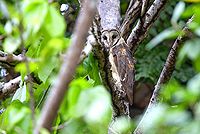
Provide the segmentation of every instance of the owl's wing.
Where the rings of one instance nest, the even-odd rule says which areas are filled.
[[[114,56],[114,61],[117,67],[118,72],[121,80],[121,82],[126,93],[128,100],[131,105],[133,104],[133,93],[134,77],[135,74],[134,69],[134,63],[132,55],[130,51],[129,52],[129,48],[125,47],[126,44],[122,44],[123,43],[126,43],[124,42],[120,42],[121,44],[118,44],[113,50]]]

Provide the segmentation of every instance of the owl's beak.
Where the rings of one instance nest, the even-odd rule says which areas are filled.
[[[113,43],[113,41],[111,40],[109,40],[109,47],[112,47]]]

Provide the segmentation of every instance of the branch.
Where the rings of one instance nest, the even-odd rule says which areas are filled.
[[[101,20],[101,24],[102,30],[106,30],[115,29],[120,27],[120,18],[121,20],[120,11],[120,1],[118,0],[100,0],[98,6],[98,10]]]
[[[125,40],[126,40],[131,32],[132,27],[136,21],[140,16],[141,8],[142,8],[142,4],[141,0],[131,0],[128,8],[125,15],[125,18],[122,24],[120,29],[121,33],[121,35],[124,39]]]
[[[21,80],[21,76],[18,77],[14,79],[9,81],[10,82],[5,83],[1,83],[0,97],[1,99],[5,97],[4,96],[8,95],[9,94],[14,92],[19,86],[19,84]]]
[[[150,1],[151,0],[142,0],[142,4],[141,15],[142,16],[145,14],[148,8]]]
[[[24,62],[25,60],[24,56],[21,54],[17,55],[11,54],[6,53],[2,51],[0,51],[0,62],[4,62],[8,63],[15,62]],[[34,59],[28,58],[26,59],[29,61],[36,61]]]
[[[6,98],[4,97],[16,91],[19,87],[20,82],[21,80],[21,76],[19,76],[15,78],[6,83],[1,83],[0,86],[0,99]],[[26,81],[28,81],[28,77],[27,76],[23,79]]]
[[[47,128],[49,131],[55,118],[60,105],[64,97],[66,89],[67,89],[68,85],[72,79],[74,73],[82,50],[83,48],[83,44],[85,43],[89,28],[91,24],[96,11],[96,1],[94,0],[90,1],[86,0],[83,5],[83,9],[81,13],[79,14],[76,25],[75,26],[74,34],[72,37],[72,42],[66,53],[66,57],[62,66],[59,73],[57,80],[54,84],[44,104],[40,117],[34,130],[34,134],[38,134],[41,128]]]
[[[4,38],[5,39],[6,36],[2,35],[0,35],[0,40],[1,42]]]
[[[187,24],[182,31],[185,34],[178,36],[178,37],[175,41],[169,53],[166,61],[162,71],[156,85],[155,84],[155,88],[149,104],[144,115],[139,124],[135,130],[134,133],[137,134],[142,134],[143,125],[146,119],[149,118],[149,114],[154,107],[156,107],[159,102],[159,99],[158,99],[161,86],[163,84],[167,83],[170,79],[175,68],[176,59],[177,53],[178,48],[179,48],[181,43],[182,43],[184,36],[185,38],[188,32],[188,28],[187,25],[192,22],[192,21],[194,17],[190,17],[192,18],[188,20]]]
[[[132,31],[129,37],[128,38],[127,42],[128,46],[130,46],[131,49],[133,53],[134,53],[137,48],[139,44],[146,36],[149,29],[153,23],[154,23],[158,16],[161,10],[164,6],[166,4],[167,0],[155,0],[149,9],[144,15],[138,22],[137,24]]]

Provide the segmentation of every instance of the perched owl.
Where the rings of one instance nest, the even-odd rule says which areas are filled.
[[[133,90],[135,70],[134,67],[134,59],[130,50],[123,38],[120,35],[119,31],[117,30],[107,30],[102,32],[101,41],[104,45],[106,48],[109,54],[109,61],[111,65],[111,67],[110,69],[112,73],[112,76],[114,80],[114,90],[111,92],[116,92],[113,94],[118,94],[120,98],[121,98],[127,101],[131,106],[133,103]]]

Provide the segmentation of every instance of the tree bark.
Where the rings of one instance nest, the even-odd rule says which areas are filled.
[[[71,81],[81,54],[81,52],[83,48],[83,44],[85,43],[89,28],[91,24],[96,11],[96,1],[94,0],[91,1],[87,0],[84,3],[82,13],[79,14],[75,27],[74,33],[72,38],[72,42],[66,53],[66,55],[65,59],[58,76],[57,80],[54,84],[44,104],[44,106],[41,112],[41,114],[36,127],[34,131],[35,134],[39,133],[41,128],[47,128],[49,131],[55,118],[60,105],[64,96],[69,83]]]

